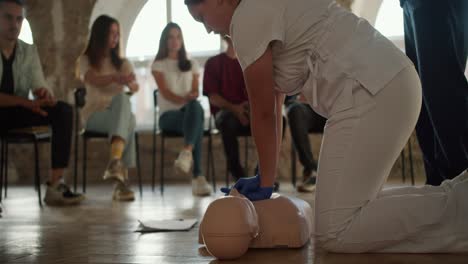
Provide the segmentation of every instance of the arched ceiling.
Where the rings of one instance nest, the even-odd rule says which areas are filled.
[[[114,17],[119,20],[121,25],[122,49],[125,52],[131,29],[138,15],[148,0],[134,0],[130,1],[126,0],[98,0],[95,5],[94,9],[91,16],[90,27],[95,19],[102,14],[106,14]],[[368,20],[371,24],[375,24],[378,12],[383,0],[355,0],[352,6],[353,12],[362,17]]]

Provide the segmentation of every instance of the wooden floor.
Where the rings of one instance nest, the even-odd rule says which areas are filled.
[[[153,263],[225,263],[212,258],[197,242],[198,226],[189,232],[140,234],[134,232],[138,225],[137,219],[169,219],[201,217],[208,204],[221,193],[205,198],[194,198],[191,194],[190,185],[168,185],[163,198],[158,191],[154,193],[145,185],[143,198],[130,203],[113,203],[110,197],[112,189],[106,185],[97,185],[89,186],[86,201],[82,206],[73,208],[53,208],[45,206],[40,210],[32,186],[22,187],[10,187],[9,196],[3,203],[4,212],[0,222],[0,264],[13,263]],[[406,263],[423,264],[437,264],[468,263],[468,255],[419,255],[363,254],[357,255],[335,254],[324,254],[315,252],[312,242],[300,250],[251,250],[239,260],[226,263],[314,263],[329,264],[348,263],[365,264],[369,263],[390,264]],[[296,196],[297,194],[288,182],[281,185],[283,194]],[[298,196],[305,200],[312,201],[312,194]]]

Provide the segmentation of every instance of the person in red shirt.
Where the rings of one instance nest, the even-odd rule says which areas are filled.
[[[248,99],[243,76],[243,73],[233,48],[232,42],[229,38],[225,38],[228,48],[225,52],[211,58],[207,61],[205,66],[203,86],[204,94],[209,97],[210,104],[212,113],[215,117],[216,125],[220,131],[222,136],[226,157],[228,161],[228,169],[231,174],[236,180],[246,176],[246,174],[240,163],[239,154],[239,148],[237,136],[241,135],[250,134],[249,107]]]

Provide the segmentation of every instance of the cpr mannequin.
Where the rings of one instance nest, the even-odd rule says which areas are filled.
[[[250,248],[299,248],[303,246],[308,242],[313,230],[312,217],[312,209],[305,201],[274,194],[271,199],[254,202],[253,203],[233,189],[229,195],[218,199],[212,202],[207,209],[200,225],[199,238],[199,243],[204,244],[210,254],[219,259],[233,259],[241,257]]]

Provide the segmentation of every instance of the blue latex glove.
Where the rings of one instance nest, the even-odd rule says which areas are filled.
[[[273,192],[274,187],[259,187],[257,190],[249,192],[245,194],[242,195],[246,196],[250,201],[257,201],[270,199]]]
[[[246,178],[240,178],[231,189],[226,187],[221,188],[221,191],[227,195],[229,194],[232,188],[234,188],[240,193],[244,195],[249,192],[253,191],[259,188],[260,188],[260,177],[258,174],[257,176]]]
[[[256,201],[268,199],[270,198],[273,192],[273,187],[260,187],[260,177],[258,174],[257,176],[248,178],[240,178],[232,188],[238,189],[239,194],[240,193],[252,201]],[[221,191],[228,195],[232,189],[230,188],[221,188]]]

